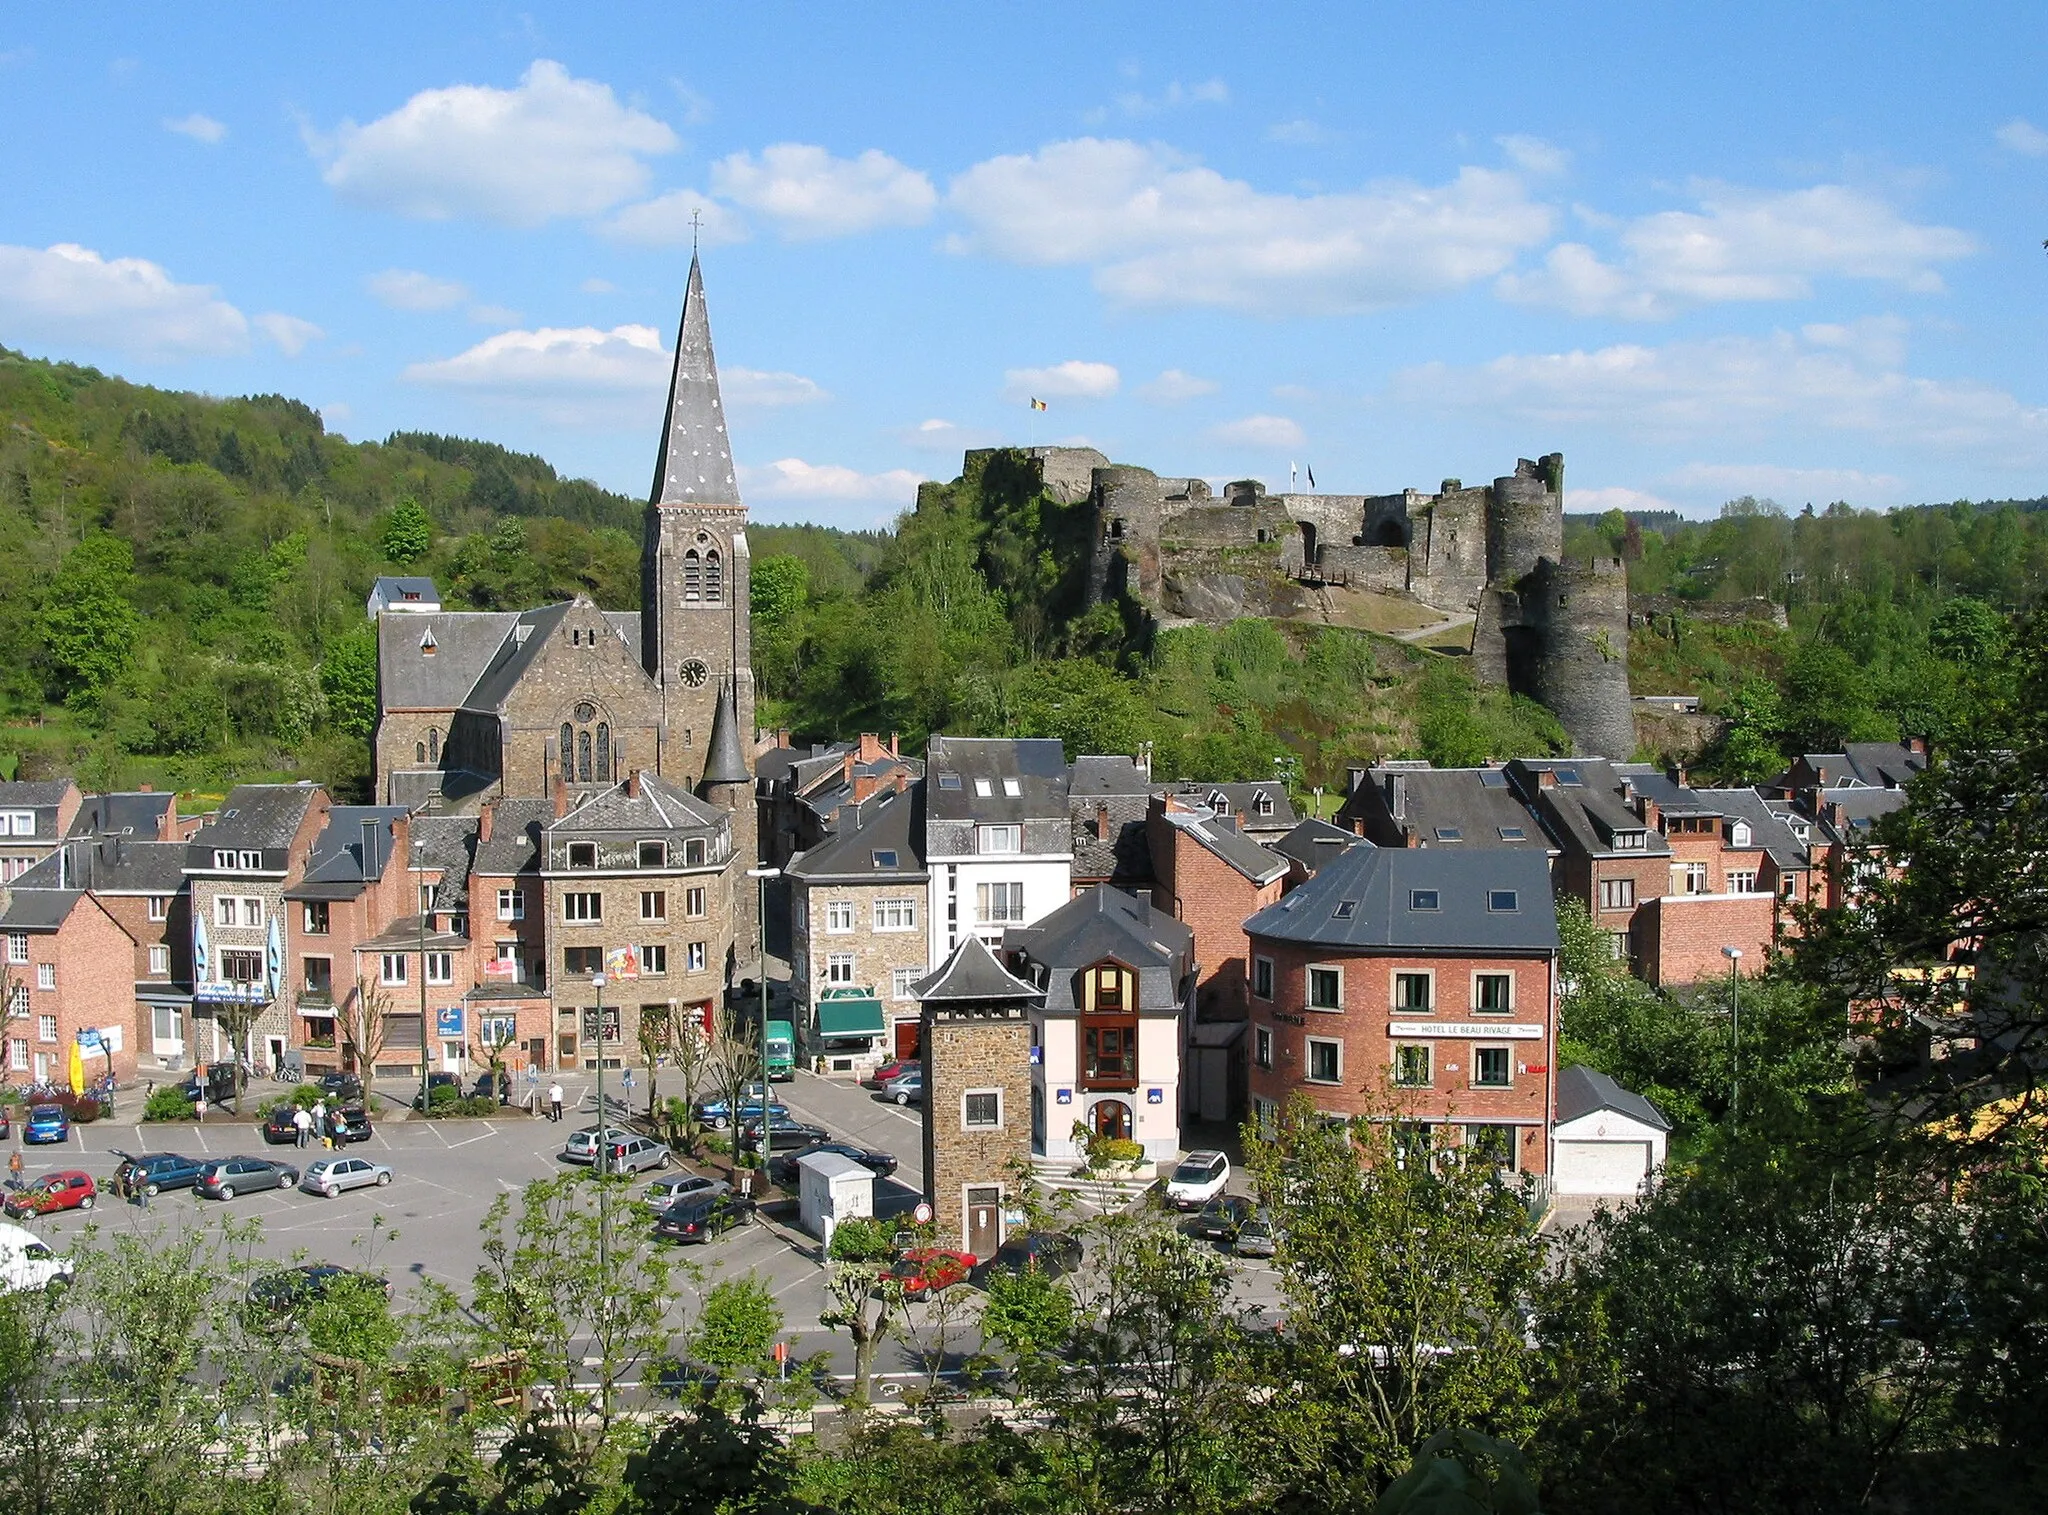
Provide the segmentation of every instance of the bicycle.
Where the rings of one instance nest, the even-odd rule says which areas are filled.
[[[301,1083],[303,1076],[302,1070],[289,1064],[279,1064],[273,1068],[270,1075],[273,1081],[292,1084]]]

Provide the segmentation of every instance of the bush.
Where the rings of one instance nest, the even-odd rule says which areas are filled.
[[[840,1223],[833,1229],[829,1252],[831,1260],[845,1262],[875,1262],[888,1260],[892,1254],[891,1229],[880,1220],[857,1216]]]
[[[196,1111],[191,1101],[187,1100],[179,1088],[167,1086],[152,1090],[145,1101],[142,1118],[146,1122],[188,1121],[196,1118]]]
[[[495,1097],[485,1095],[465,1098],[460,1103],[460,1113],[467,1116],[490,1116],[496,1113],[499,1107]]]
[[[46,1096],[40,1096],[29,1103],[36,1105],[57,1105],[66,1111],[71,1122],[75,1124],[89,1124],[105,1116],[107,1112],[104,1106],[95,1098],[66,1091],[60,1091]]]
[[[463,1097],[460,1088],[454,1085],[436,1085],[429,1090],[426,1113],[432,1116],[440,1116],[460,1113]]]
[[[1143,1145],[1136,1140],[1096,1137],[1089,1142],[1087,1152],[1089,1167],[1096,1168],[1141,1162],[1145,1155]]]

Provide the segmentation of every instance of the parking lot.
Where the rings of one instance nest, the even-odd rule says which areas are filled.
[[[568,1134],[593,1122],[588,1082],[564,1080],[569,1109],[560,1125],[512,1111],[500,1119],[381,1120],[369,1142],[344,1149],[393,1168],[390,1187],[360,1189],[329,1200],[292,1190],[251,1192],[223,1204],[172,1191],[139,1208],[103,1192],[96,1208],[26,1221],[58,1250],[87,1225],[154,1235],[215,1223],[222,1212],[263,1223],[258,1253],[282,1261],[307,1260],[359,1266],[374,1217],[398,1236],[377,1244],[374,1261],[402,1299],[409,1279],[432,1279],[465,1293],[482,1256],[482,1222],[492,1201],[533,1179],[565,1171],[558,1155]],[[727,1277],[754,1275],[772,1290],[784,1314],[793,1358],[830,1352],[836,1369],[851,1366],[845,1339],[818,1324],[827,1302],[816,1244],[787,1226],[762,1222],[677,1254],[701,1269],[701,1279],[681,1279],[675,1311],[679,1327],[693,1315],[702,1290]],[[907,1214],[921,1196],[922,1113],[877,1100],[859,1087],[806,1074],[776,1091],[795,1113],[839,1138],[892,1152],[901,1164],[893,1177],[876,1182],[876,1209],[883,1215]],[[26,1180],[56,1169],[83,1168],[104,1186],[120,1161],[115,1152],[177,1151],[195,1157],[266,1155],[304,1167],[322,1148],[265,1147],[252,1119],[229,1124],[139,1126],[109,1122],[74,1127],[68,1145],[22,1147]],[[900,1339],[882,1354],[881,1369],[908,1377],[916,1374],[912,1343]],[[1263,1264],[1242,1262],[1248,1295],[1271,1299],[1271,1279]],[[928,1331],[928,1306],[910,1306],[912,1328]],[[261,1085],[250,1093],[250,1109],[276,1090]],[[405,1096],[396,1086],[379,1092],[402,1107]],[[970,1314],[963,1343],[971,1347],[976,1336]]]

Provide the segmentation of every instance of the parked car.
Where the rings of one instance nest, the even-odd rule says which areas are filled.
[[[977,1261],[972,1254],[943,1248],[920,1246],[905,1252],[890,1268],[887,1275],[900,1283],[904,1299],[914,1301],[923,1300],[932,1294],[967,1280]]]
[[[424,1093],[413,1095],[412,1106],[414,1110],[424,1111],[436,1090],[443,1088],[452,1088],[459,1097],[461,1090],[460,1076],[454,1072],[442,1072],[429,1072],[427,1076],[427,1086]]]
[[[1187,1154],[1174,1170],[1165,1187],[1165,1200],[1170,1207],[1184,1211],[1201,1209],[1222,1193],[1229,1179],[1231,1170],[1228,1159],[1222,1152],[1199,1150]]]
[[[16,1225],[0,1225],[0,1292],[12,1293],[39,1288],[63,1287],[73,1280],[73,1269],[69,1260],[56,1254],[38,1236]]]
[[[309,1164],[299,1186],[305,1191],[333,1198],[345,1191],[363,1187],[386,1186],[392,1181],[393,1173],[389,1167],[360,1157],[324,1157]]]
[[[510,1072],[486,1071],[478,1076],[471,1091],[471,1098],[495,1098],[501,1105],[509,1102],[513,1081]]]
[[[1275,1256],[1277,1248],[1277,1234],[1271,1221],[1262,1214],[1255,1213],[1241,1224],[1232,1243],[1232,1249],[1238,1256],[1268,1258]]]
[[[924,1096],[922,1066],[917,1066],[880,1084],[878,1090],[881,1097],[889,1100],[900,1106],[907,1106],[913,1103],[922,1104]]]
[[[756,1209],[755,1201],[732,1192],[703,1198],[685,1199],[665,1211],[656,1219],[653,1230],[656,1238],[683,1244],[702,1243],[752,1219]]]
[[[1082,1254],[1081,1243],[1069,1234],[1056,1232],[1035,1232],[1009,1238],[990,1258],[978,1262],[970,1275],[970,1282],[984,1288],[996,1272],[1020,1273],[1038,1271],[1054,1278],[1070,1274],[1079,1267]]]
[[[290,1189],[299,1182],[300,1174],[296,1167],[267,1159],[247,1156],[235,1156],[208,1161],[203,1167],[194,1187],[203,1196],[231,1201],[236,1194],[265,1189]]]
[[[0,1103],[0,1139],[10,1138],[12,1134],[12,1128],[11,1107]]]
[[[786,1110],[771,1110],[767,1118],[766,1127],[773,1147],[796,1147],[826,1141],[830,1135],[824,1128],[799,1119]],[[758,1150],[763,1141],[763,1122],[756,1118],[749,1121],[739,1135],[739,1144],[749,1150]]]
[[[156,1153],[137,1156],[116,1150],[113,1154],[122,1159],[111,1180],[111,1187],[116,1194],[130,1194],[139,1189],[151,1198],[165,1190],[191,1188],[198,1179],[203,1165],[201,1161],[177,1153]]]
[[[1203,1207],[1189,1228],[1192,1234],[1208,1239],[1228,1242],[1234,1239],[1241,1227],[1254,1213],[1254,1204],[1244,1196],[1220,1195]]]
[[[363,1086],[357,1074],[339,1072],[330,1072],[320,1075],[318,1085],[329,1100],[340,1100],[346,1103],[354,1103],[363,1100]]]
[[[196,1103],[203,1096],[209,1103],[218,1105],[236,1097],[237,1090],[235,1070],[232,1065],[212,1065],[207,1068],[203,1076],[196,1070],[178,1086],[188,1101]]]
[[[730,1102],[721,1098],[698,1101],[694,1112],[697,1120],[715,1130],[727,1130],[734,1122]],[[758,1080],[747,1085],[741,1099],[741,1113],[743,1118],[754,1118],[759,1115],[763,1096],[763,1086]],[[769,1096],[768,1107],[770,1111],[785,1110],[780,1101]]]
[[[366,1141],[372,1136],[372,1126],[366,1110],[359,1105],[328,1111],[338,1126],[333,1137],[337,1145]],[[259,1129],[267,1145],[295,1143],[296,1135],[293,1105],[279,1105],[267,1115]],[[310,1140],[317,1142],[321,1136],[319,1126],[310,1127]]]
[[[391,1286],[385,1278],[330,1264],[307,1264],[261,1275],[248,1286],[246,1297],[249,1303],[275,1316],[289,1319],[323,1299],[332,1290],[346,1283],[379,1290],[388,1300]]]
[[[348,1105],[334,1113],[339,1117],[339,1129],[335,1132],[334,1140],[337,1146],[368,1141],[373,1134],[373,1126],[366,1108],[361,1105]]]
[[[25,1187],[9,1192],[3,1204],[6,1216],[18,1218],[34,1215],[47,1215],[59,1211],[92,1208],[96,1201],[97,1185],[90,1174],[79,1170],[63,1170],[43,1175],[31,1181]]]
[[[598,1128],[594,1126],[574,1131],[567,1138],[561,1155],[564,1160],[575,1163],[586,1164],[594,1163],[598,1148]],[[633,1134],[621,1128],[607,1128],[605,1135],[615,1143]]]
[[[605,1172],[610,1173],[634,1173],[671,1166],[672,1153],[666,1144],[627,1130],[608,1128],[605,1133]],[[596,1127],[572,1133],[561,1156],[567,1161],[595,1166],[600,1146]]]
[[[22,1139],[25,1144],[50,1144],[68,1142],[71,1127],[68,1111],[62,1105],[40,1104],[31,1107],[24,1128]]]
[[[683,1173],[655,1179],[641,1192],[640,1201],[651,1210],[659,1213],[680,1202],[708,1198],[730,1191],[731,1187],[727,1180],[698,1174]]]
[[[799,1161],[806,1156],[825,1153],[841,1155],[867,1168],[878,1176],[888,1176],[898,1168],[898,1159],[892,1154],[847,1142],[826,1140],[815,1142],[792,1151],[774,1150],[768,1165],[768,1174],[771,1181],[784,1188],[798,1182]]]
[[[892,1061],[881,1066],[860,1080],[862,1086],[871,1089],[878,1089],[892,1080],[914,1071],[921,1073],[922,1064],[919,1058],[906,1058]]]

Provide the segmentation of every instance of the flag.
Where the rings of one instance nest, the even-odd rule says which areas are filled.
[[[1289,475],[1291,491],[1297,479],[1298,473],[1298,465],[1294,462],[1290,460],[1290,471]]]
[[[1046,402],[1033,396],[1029,401],[1029,405],[1032,410],[1041,412],[1046,411],[1048,407]]]
[[[1310,490],[1312,491],[1317,488],[1314,475],[1312,465],[1307,465],[1307,477]]]
[[[82,1095],[86,1086],[82,1049],[78,1041],[74,1038],[69,1050],[68,1083],[73,1095]]]

